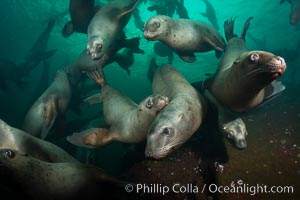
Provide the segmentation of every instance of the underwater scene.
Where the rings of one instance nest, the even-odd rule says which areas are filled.
[[[205,0],[0,0],[0,27],[0,189],[2,196],[11,199],[52,199],[205,200],[283,199],[300,200],[300,0],[235,0],[229,1]]]

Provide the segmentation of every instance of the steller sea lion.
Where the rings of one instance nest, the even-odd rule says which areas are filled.
[[[167,97],[158,94],[149,96],[138,105],[126,96],[122,94],[117,90],[105,83],[102,71],[90,76],[101,88],[101,94],[87,99],[88,102],[95,103],[95,97],[97,103],[100,98],[103,103],[103,109],[105,121],[110,127],[109,129],[101,128],[92,128],[79,133],[75,133],[71,136],[67,137],[68,141],[76,145],[88,147],[97,147],[105,145],[113,141],[117,141],[127,143],[137,143],[146,139],[148,129],[157,114],[167,105],[169,101]]]
[[[220,104],[231,111],[240,112],[246,111],[257,106],[265,100],[281,92],[285,88],[278,82],[273,82],[285,72],[286,68],[286,64],[283,58],[268,52],[262,51],[247,51],[245,41],[245,36],[250,24],[252,17],[246,21],[241,37],[237,37],[233,32],[234,20],[226,21],[224,25],[226,38],[228,42],[226,48],[224,56],[220,62],[215,76],[214,77],[208,87],[210,91]]]
[[[218,24],[216,15],[215,10],[211,3],[207,0],[203,0],[204,4],[205,2],[206,8],[206,12],[201,13],[202,16],[206,17],[209,21],[216,29],[217,30],[219,30],[219,26]]]
[[[58,70],[55,74],[52,84],[48,88],[37,100],[32,106],[29,110],[26,115],[23,123],[22,130],[35,136],[39,136],[44,139],[46,137],[58,115],[64,114],[68,107],[70,102],[71,96],[71,89],[69,81],[66,72],[62,70]]]
[[[78,161],[62,149],[55,145],[49,142],[42,140],[27,133],[23,131],[10,126],[2,120],[0,118],[0,149],[10,149],[26,153],[38,159],[49,162],[78,162]]]
[[[86,34],[87,32],[88,26],[90,22],[95,14],[100,8],[99,6],[95,6],[95,1],[93,0],[70,0],[69,5],[69,11],[71,19],[71,21],[67,22],[64,27],[62,31],[62,34],[65,38],[70,36],[73,32],[77,32]]]
[[[203,98],[189,83],[173,66],[167,64],[155,70],[154,77],[152,83],[152,89],[154,94],[161,94],[166,96],[169,98],[170,102],[157,116],[150,126],[147,137],[147,144],[145,152],[145,156],[157,159],[165,157],[173,152],[188,140],[196,131],[200,126],[207,107],[206,103]]]
[[[204,22],[190,20],[188,19],[173,19],[167,16],[162,15],[158,15],[149,19],[146,23],[144,29],[144,37],[148,40],[158,40],[164,43],[171,48],[178,54],[180,58],[186,62],[195,62],[196,60],[195,52],[206,52],[212,50],[216,50],[216,56],[220,57],[225,48],[225,42],[221,34],[216,31],[212,26]]]
[[[222,127],[223,132],[229,140],[233,141],[235,146],[240,149],[243,149],[247,147],[247,144],[246,137],[248,134],[247,129],[246,131],[246,126],[244,122],[241,118],[238,118],[234,120],[226,123],[227,124],[223,124],[223,129]]]
[[[291,25],[295,25],[299,23],[300,21],[300,0],[281,0],[280,3],[281,4],[287,1],[288,2],[291,4],[290,23]]]
[[[139,0],[120,0],[114,1],[108,3],[101,8],[95,15],[92,19],[88,27],[88,36],[87,51],[93,60],[98,60],[104,56],[105,57],[110,48],[115,45],[116,41],[123,29],[127,24],[131,16],[132,12],[138,4]]]
[[[32,199],[47,199],[51,200],[66,199],[92,199],[98,196],[99,197],[106,195],[113,197],[116,191],[119,193],[123,191],[125,183],[118,180],[110,176],[100,169],[94,166],[77,163],[50,163],[39,160],[25,153],[10,149],[0,149],[0,171],[6,171],[6,180],[1,177],[1,181],[8,181],[14,182],[14,186],[20,188],[20,192],[27,194]],[[107,200],[112,198],[103,198]]]

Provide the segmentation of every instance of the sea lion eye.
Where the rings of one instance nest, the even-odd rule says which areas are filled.
[[[15,157],[15,153],[11,150],[4,150],[3,154],[7,157],[11,159]]]
[[[163,134],[169,136],[171,133],[171,128],[167,127],[163,129]]]
[[[154,22],[153,25],[155,28],[159,28],[160,27],[160,23],[158,22]]]
[[[259,60],[259,54],[255,53],[253,53],[252,55],[251,53],[250,59],[251,61],[255,61]]]
[[[152,99],[149,99],[146,103],[146,107],[148,108],[152,108],[153,107],[153,103]]]

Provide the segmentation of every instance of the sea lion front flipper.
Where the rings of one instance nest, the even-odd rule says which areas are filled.
[[[70,36],[74,31],[74,29],[73,25],[71,21],[68,22],[68,24],[67,22],[61,32],[64,38],[66,38]]]
[[[93,128],[77,133],[73,133],[73,135],[67,137],[66,140],[75,145],[83,147],[92,148],[99,146],[102,146],[108,143],[112,140],[112,138],[108,133],[108,129],[102,128]]]
[[[98,93],[93,95],[89,97],[88,96],[85,100],[84,98],[84,102],[90,104],[90,105],[102,103],[103,100],[102,97],[101,93]]]
[[[196,61],[196,57],[195,54],[191,53],[190,54],[186,53],[177,52],[178,56],[184,61],[190,63],[192,63]]]
[[[42,126],[41,134],[41,138],[44,139],[45,139],[53,125],[58,115],[57,109],[58,109],[56,104],[55,101],[48,104],[46,104],[44,108],[44,118]]]

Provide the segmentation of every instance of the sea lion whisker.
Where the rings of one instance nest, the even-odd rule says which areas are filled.
[[[255,74],[259,72],[268,71],[266,69],[262,67],[263,68],[259,68],[249,72],[250,73],[245,74],[244,77],[247,77],[251,75]]]

